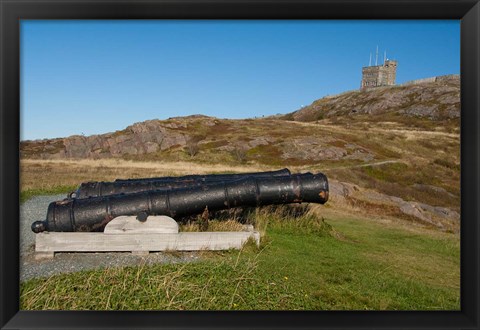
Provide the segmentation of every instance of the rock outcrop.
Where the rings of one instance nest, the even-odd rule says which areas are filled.
[[[381,207],[390,207],[407,216],[410,216],[420,223],[426,224],[442,230],[458,231],[460,228],[460,213],[445,207],[433,206],[423,203],[412,201],[406,201],[401,198],[384,194],[373,190],[360,188],[356,185],[335,180],[329,180],[330,200],[331,203],[345,203],[354,201],[358,201]]]

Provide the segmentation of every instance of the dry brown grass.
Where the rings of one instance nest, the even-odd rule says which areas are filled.
[[[34,189],[52,189],[59,186],[75,186],[86,181],[109,181],[121,178],[132,178],[197,174],[246,172],[257,171],[264,171],[272,169],[271,167],[259,166],[234,166],[218,164],[213,165],[184,162],[137,162],[118,159],[111,159],[93,160],[89,159],[79,160],[42,160],[22,159],[20,163],[20,178],[22,191]]]
[[[209,220],[207,225],[206,231],[213,232],[236,231],[243,231],[243,225],[235,220],[227,220],[223,221],[215,220]],[[180,226],[180,231],[185,232],[197,232],[202,231],[200,222],[188,222],[188,223]]]

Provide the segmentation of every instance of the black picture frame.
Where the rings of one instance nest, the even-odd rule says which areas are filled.
[[[385,329],[394,328],[479,329],[479,255],[478,251],[479,225],[479,123],[479,79],[480,5],[477,0],[362,1],[300,0],[269,1],[235,0],[143,0],[139,1],[77,0],[0,0],[1,45],[0,174],[0,229],[1,241],[0,324],[2,329],[97,328],[276,328],[352,328]],[[89,312],[57,311],[19,311],[19,126],[20,122],[19,41],[19,25],[21,19],[452,19],[461,20],[461,311],[403,312],[320,311],[247,312],[147,312],[143,311],[115,312],[93,311]]]

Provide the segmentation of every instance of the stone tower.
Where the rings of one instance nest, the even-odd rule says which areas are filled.
[[[362,73],[361,90],[373,88],[381,86],[388,86],[395,85],[396,73],[397,66],[398,62],[394,60],[385,60],[383,65],[362,67]]]

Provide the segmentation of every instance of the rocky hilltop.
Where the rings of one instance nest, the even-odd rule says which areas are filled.
[[[351,91],[335,96],[325,97],[315,101],[310,105],[282,117],[285,119],[310,122],[332,117],[345,116],[352,116],[364,114],[373,115],[382,115],[386,114],[425,118],[432,120],[442,120],[460,118],[460,77],[456,74],[437,81],[400,86],[384,87],[361,91]]]
[[[138,160],[199,160],[224,162],[237,161],[241,162],[252,161],[273,165],[285,162],[291,164],[304,164],[313,163],[323,160],[336,160],[341,158],[362,160],[370,160],[374,158],[373,154],[364,148],[354,143],[348,143],[335,137],[324,136],[316,127],[300,126],[292,131],[291,122],[273,119],[265,120],[228,120],[202,116],[192,116],[180,118],[171,118],[167,120],[151,120],[134,124],[123,130],[100,135],[84,136],[77,135],[59,139],[21,142],[21,156],[27,158],[52,159],[80,159],[89,158],[93,159],[119,157]]]

